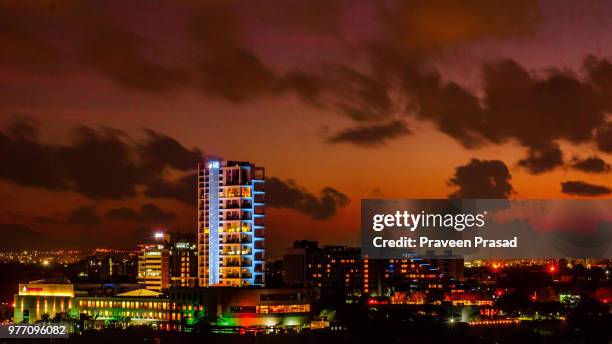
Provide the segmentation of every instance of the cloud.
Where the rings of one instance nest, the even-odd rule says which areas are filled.
[[[528,149],[528,156],[519,163],[533,173],[540,173],[562,166],[562,155],[556,141],[563,140],[576,144],[592,142],[594,131],[605,123],[607,115],[612,109],[609,99],[611,88],[603,80],[596,81],[599,66],[607,64],[607,60],[588,57],[584,63],[584,75],[580,77],[570,72],[552,69],[538,74],[529,71],[513,60],[505,59],[485,64],[483,68],[483,87],[481,97],[453,82],[444,82],[436,72],[422,72],[408,66],[402,73],[402,86],[407,96],[413,99],[413,110],[417,118],[433,122],[439,130],[450,136],[469,149],[477,148],[488,144],[500,144],[508,142],[516,142]],[[599,136],[605,137],[605,130]]]
[[[56,224],[59,222],[55,219],[50,217],[42,216],[37,216],[33,218],[34,223],[46,225],[51,224]]]
[[[201,150],[197,148],[189,149],[185,147],[175,139],[166,135],[158,133],[149,129],[145,129],[147,136],[146,141],[138,146],[139,155],[143,161],[141,169],[160,171],[167,167],[173,168],[182,171],[187,171],[195,168],[195,163],[202,160],[204,156]]]
[[[593,156],[594,157],[589,157],[582,160],[577,158],[574,158],[571,164],[571,167],[578,170],[589,173],[606,173],[610,172],[611,168],[609,164],[599,157]]]
[[[1,8],[9,24],[4,39],[10,61],[20,61],[31,68],[49,64],[71,66],[81,63],[85,67],[99,72],[125,88],[154,93],[169,92],[185,87],[198,89],[208,96],[239,103],[292,91],[310,103],[338,111],[358,121],[374,118],[386,118],[396,110],[388,93],[390,84],[375,71],[362,72],[343,60],[338,64],[327,58],[305,64],[299,59],[291,58],[292,43],[284,43],[277,48],[287,50],[288,62],[286,68],[276,68],[271,58],[257,53],[258,32],[272,31],[289,42],[305,37],[334,40],[340,56],[367,55],[372,48],[372,36],[362,37],[349,32],[342,24],[347,17],[355,17],[379,36],[376,40],[383,42],[385,50],[393,50],[402,57],[429,54],[481,39],[523,37],[533,33],[539,22],[539,7],[536,1],[507,4],[478,1],[467,3],[448,1],[403,3],[399,1],[353,7],[340,1],[311,1],[304,3],[286,0],[254,5],[229,1],[181,2],[160,5],[159,11],[147,11],[137,6],[125,10],[125,17],[113,18],[107,14],[118,2],[88,3],[36,4],[22,5],[12,2]],[[153,36],[142,26],[122,25],[122,21],[133,19],[131,11],[149,22],[172,22],[163,36]],[[173,45],[178,41],[185,45]]]
[[[96,226],[100,225],[102,223],[101,219],[98,215],[94,206],[80,206],[69,213],[66,223],[70,225]]]
[[[73,191],[94,200],[124,199],[136,196],[141,186],[145,197],[174,199],[193,207],[196,199],[196,183],[195,164],[207,158],[199,148],[187,148],[173,138],[150,130],[145,130],[145,140],[135,140],[120,131],[110,128],[95,129],[81,126],[74,129],[71,142],[66,145],[48,144],[38,141],[38,123],[21,118],[12,122],[4,132],[0,132],[0,152],[7,153],[0,155],[0,178],[28,186],[45,188],[58,191]],[[270,206],[296,209],[316,219],[323,219],[333,216],[338,209],[347,205],[349,200],[345,195],[330,187],[323,189],[318,197],[290,181],[286,183],[272,177],[269,181]],[[156,222],[168,222],[174,219],[174,214],[165,212],[151,203],[140,208],[140,213],[128,208],[113,208],[105,217],[129,221]],[[68,223],[92,225],[99,224],[100,220],[92,207],[79,207],[70,214]],[[366,140],[383,142],[385,138],[370,134],[361,138],[365,145]],[[406,130],[400,122],[387,130]],[[179,177],[170,178],[168,171],[172,172]]]
[[[170,67],[154,60],[149,56],[154,56],[158,53],[152,45],[142,37],[130,32],[112,29],[100,29],[90,33],[81,46],[81,59],[88,66],[102,73],[123,87],[148,92],[162,92],[176,89],[188,82],[188,73],[175,67]]]
[[[314,219],[321,220],[332,217],[339,209],[348,205],[350,200],[347,196],[331,187],[327,187],[321,190],[319,198],[305,189],[299,186],[292,180],[283,181],[275,177],[271,177],[266,180],[267,205],[276,208],[286,208],[296,210],[305,214]]]
[[[545,145],[547,146],[529,148],[527,157],[518,161],[518,165],[523,167],[533,174],[539,174],[550,171],[558,167],[563,166],[563,155],[561,150],[557,144]]]
[[[22,117],[17,117],[10,123],[4,132],[0,132],[0,178],[7,179],[21,185],[46,188],[54,190],[68,189],[68,183],[64,177],[64,170],[58,158],[56,147],[41,145],[38,141],[38,123],[31,119]]]
[[[521,163],[532,173],[541,173],[561,165],[537,156],[557,153],[556,143],[564,140],[577,144],[596,141],[600,150],[610,152],[612,130],[605,127],[607,113],[611,112],[612,66],[607,59],[588,56],[580,73],[550,68],[543,72],[533,72],[511,59],[491,61],[482,67],[482,90],[471,91],[455,82],[444,80],[431,66],[431,62],[467,45],[489,40],[524,38],[536,33],[543,19],[539,1],[495,2],[483,0],[465,2],[453,0],[404,2],[398,1],[350,6],[340,1],[313,1],[303,4],[287,0],[265,4],[245,4],[229,1],[164,3],[161,11],[145,11],[137,6],[126,10],[126,19],[135,11],[149,22],[172,22],[163,35],[151,35],[144,25],[122,25],[122,19],[109,18],[108,12],[117,2],[19,5],[16,1],[1,7],[8,29],[0,38],[7,48],[1,51],[9,65],[19,60],[34,69],[48,56],[53,67],[78,65],[99,72],[123,87],[156,94],[186,88],[199,90],[206,96],[236,103],[243,103],[267,97],[294,94],[308,104],[344,115],[354,121],[353,126],[337,133],[329,142],[346,142],[361,146],[372,146],[408,134],[406,126],[399,119],[409,115],[421,120],[433,122],[439,130],[470,149],[490,144],[516,142],[526,148],[528,155]],[[322,43],[333,42],[333,53],[322,58],[295,53],[291,42],[314,36]],[[286,52],[282,57],[267,53],[265,35],[270,32],[276,32],[275,48]],[[109,192],[114,197],[128,197],[133,191],[120,184]],[[343,24],[348,17],[364,26],[368,35]],[[91,185],[80,185],[95,197],[100,192]],[[393,122],[401,124],[391,130]],[[60,182],[58,188],[67,187]]]
[[[14,223],[2,223],[0,226],[0,236],[3,238],[10,238],[10,240],[0,240],[0,250],[7,251],[14,251],[38,249],[47,249],[52,247],[51,238],[34,230],[27,225]]]
[[[449,185],[459,188],[449,196],[456,198],[507,199],[514,191],[510,181],[512,177],[507,167],[502,161],[496,160],[486,160],[472,159],[467,165],[463,165],[456,168],[454,176],[448,181]]]
[[[612,122],[607,122],[598,128],[596,132],[595,139],[597,146],[600,151],[608,153],[612,153]]]
[[[244,40],[242,24],[237,4],[232,2],[212,1],[196,7],[188,25],[195,52],[193,63],[195,86],[209,96],[221,97],[231,102],[240,103],[277,92],[277,84],[279,80],[275,72],[250,50]]]
[[[61,51],[44,39],[37,30],[25,23],[27,17],[33,22],[41,19],[26,7],[29,6],[13,1],[0,3],[0,21],[4,27],[0,33],[0,66],[7,66],[41,75],[57,74],[58,69],[63,69],[64,65],[62,61],[63,57]]]
[[[12,219],[13,220],[21,220],[19,221],[26,219],[26,216],[22,214],[10,211],[4,211],[3,214],[4,215],[7,217]]]
[[[582,181],[568,181],[564,182],[561,182],[561,192],[567,194],[571,195],[584,196],[595,196],[606,195],[611,193],[611,189],[605,186],[596,185],[587,183]]]
[[[135,187],[142,179],[139,168],[132,157],[131,147],[122,139],[122,133],[113,129],[104,129],[98,130],[86,127],[79,127],[74,130],[72,145],[59,148],[58,155],[65,169],[66,178],[71,182],[74,191],[93,199],[122,199],[136,195]]]
[[[106,218],[116,220],[135,222],[153,223],[166,224],[172,221],[176,218],[176,214],[171,212],[167,212],[155,205],[150,203],[146,203],[140,208],[140,212],[137,212],[132,209],[127,207],[110,209],[106,214]]]
[[[424,1],[392,2],[382,19],[386,21],[395,43],[407,52],[418,53],[430,53],[485,39],[498,39],[524,37],[533,35],[541,20],[541,15],[538,1],[505,2],[501,3],[482,0],[465,2],[454,0],[442,0],[440,1]]]
[[[38,123],[28,118],[16,118],[8,126],[4,132],[0,132],[0,178],[12,181],[20,185],[45,188],[60,191],[73,191],[92,199],[124,199],[137,195],[137,186],[144,185],[152,198],[159,194],[161,198],[170,193],[186,192],[184,183],[182,189],[165,179],[168,171],[190,171],[194,169],[197,162],[203,159],[202,151],[196,148],[189,149],[183,146],[174,138],[146,129],[146,139],[140,141],[132,139],[120,131],[110,128],[95,129],[82,126],[76,128],[72,131],[71,142],[66,145],[47,144],[40,141],[38,135]]]
[[[369,125],[362,125],[352,128],[346,129],[335,134],[327,140],[331,142],[338,143],[345,142],[363,146],[370,146],[370,147],[383,145],[385,143],[389,140],[402,136],[410,134],[411,130],[407,127],[406,123],[400,120],[397,120],[386,123]]]
[[[184,203],[190,206],[195,206],[196,198],[196,172],[187,174],[175,181],[170,181],[162,179],[157,179],[149,183],[145,189],[144,194],[149,197],[175,199]]]

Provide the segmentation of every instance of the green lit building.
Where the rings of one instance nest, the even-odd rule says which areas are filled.
[[[164,330],[187,330],[200,320],[219,327],[238,328],[257,328],[298,330],[309,325],[311,309],[311,297],[309,289],[232,288],[228,287],[200,288],[170,288],[167,294],[145,289],[139,289],[111,296],[91,296],[86,293],[74,290],[74,286],[66,280],[48,280],[19,284],[19,293],[15,296],[14,323],[33,323],[46,318],[53,319],[58,316],[65,320],[83,321],[86,328],[121,327],[136,325],[145,325]]]

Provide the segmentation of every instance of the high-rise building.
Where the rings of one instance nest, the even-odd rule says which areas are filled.
[[[197,284],[197,249],[195,233],[184,233],[177,231],[173,232],[167,231],[158,231],[153,236],[156,243],[153,247],[157,247],[158,250],[164,249],[163,252],[168,252],[169,256],[169,266],[170,286],[175,287],[195,287]]]
[[[197,250],[195,242],[195,234],[190,235],[175,233],[172,238],[170,246],[170,269],[171,285],[175,287],[195,287],[197,278]]]
[[[159,292],[169,287],[170,279],[170,268],[169,263],[170,251],[162,244],[156,244],[152,245],[141,245],[141,252],[138,261],[138,283],[147,289],[157,291]]]
[[[265,173],[263,168],[248,162],[224,161],[210,161],[198,166],[198,271],[199,285],[204,287],[211,286],[264,286],[264,261],[265,257],[264,234],[265,225],[264,220],[265,195],[264,188]]]

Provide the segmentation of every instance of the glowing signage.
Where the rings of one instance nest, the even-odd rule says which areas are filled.
[[[30,295],[39,296],[56,296],[73,297],[74,293],[73,284],[19,284],[19,295],[22,296]]]

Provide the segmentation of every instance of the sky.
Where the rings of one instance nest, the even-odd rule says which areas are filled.
[[[221,159],[250,161],[267,169],[267,242],[270,258],[279,257],[294,239],[311,239],[326,244],[358,245],[360,200],[371,198],[511,198],[520,199],[609,198],[611,192],[610,165],[612,146],[612,1],[371,1],[205,1],[43,1],[1,1],[0,6],[0,232],[4,239],[0,249],[31,247],[131,247],[148,239],[156,228],[195,233],[195,167],[198,160]]]

